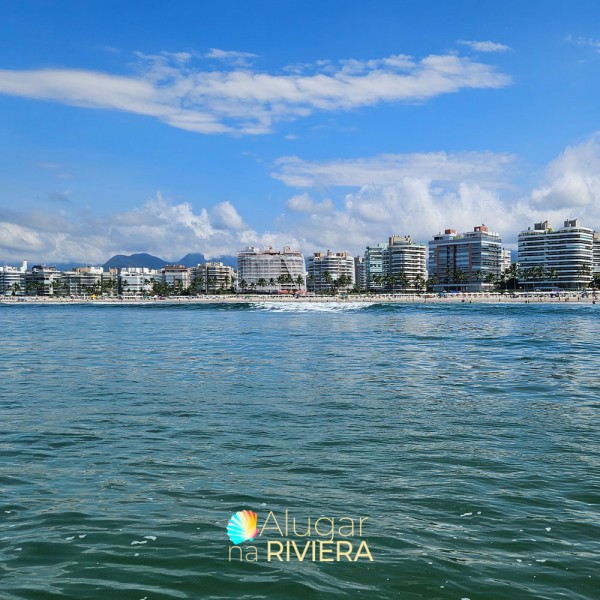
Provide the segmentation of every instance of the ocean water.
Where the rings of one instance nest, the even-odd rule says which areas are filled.
[[[596,305],[381,305],[315,304],[83,306],[0,305],[0,598],[5,599],[337,599],[348,598],[484,600],[549,599],[590,600],[600,598],[600,311]],[[254,509],[263,523],[270,512],[282,523],[286,510],[305,526],[308,517],[365,518],[362,535],[349,538],[353,544],[365,540],[373,559],[332,562],[266,559],[269,540],[284,539],[272,531],[240,547],[257,547],[257,561],[230,559],[226,526],[233,512]]]

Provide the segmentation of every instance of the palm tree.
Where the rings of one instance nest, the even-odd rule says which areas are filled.
[[[295,282],[298,287],[298,289],[301,289],[304,285],[304,279],[302,275],[298,275],[296,278]]]
[[[333,293],[333,283],[334,283],[333,279],[331,275],[328,271],[324,271],[321,275],[321,283],[324,283],[327,287],[327,289],[331,290]]]
[[[257,287],[264,289],[267,285],[267,281],[266,279],[261,277],[257,281]]]
[[[584,281],[584,286],[586,286],[590,284],[590,280],[592,275],[592,270],[590,266],[588,265],[581,265],[577,270],[578,275],[579,277],[588,279],[585,283]]]
[[[434,286],[438,284],[439,283],[439,279],[436,275],[429,277],[429,279],[425,282],[426,286],[426,289],[431,289],[429,290],[433,291]]]
[[[239,283],[240,285],[240,289],[243,291],[245,291],[247,287],[247,282],[245,279],[241,279]]]
[[[552,267],[547,270],[546,275],[548,279],[552,281],[557,279],[559,274],[558,269],[554,267]]]
[[[12,292],[12,296],[16,296],[17,294],[21,289],[20,284],[15,282],[10,288]]]
[[[382,280],[383,278],[381,274],[373,274],[371,277],[372,282],[374,283],[376,287],[380,287],[382,283]]]
[[[495,275],[492,271],[485,276],[484,282],[489,284],[493,284],[497,283],[496,273]]]
[[[522,275],[521,270],[518,263],[512,263],[506,270],[505,272],[509,280],[513,279],[513,288],[516,292],[519,277]]]
[[[270,288],[274,288],[276,286],[276,282],[275,278],[271,277],[269,280],[269,284],[268,284]]]
[[[467,280],[467,275],[462,269],[458,268],[454,270],[454,278],[455,282],[459,284],[459,285],[465,283]]]
[[[419,294],[424,290],[426,286],[426,282],[422,275],[420,273],[415,276],[414,281],[414,286]]]
[[[409,286],[410,282],[408,277],[405,272],[400,272],[396,275],[397,281],[401,291],[405,291],[408,286]]]

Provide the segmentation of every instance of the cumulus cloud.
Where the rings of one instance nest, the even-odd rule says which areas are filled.
[[[459,40],[458,44],[465,45],[478,52],[490,53],[499,52],[505,52],[511,50],[510,46],[503,44],[490,41],[479,41]]]
[[[594,226],[600,228],[600,135],[596,134],[581,144],[567,147],[558,157],[547,166],[544,175],[544,184],[531,192],[532,204],[537,208],[571,212],[595,222]]]
[[[303,213],[318,214],[330,212],[332,211],[334,207],[333,203],[330,199],[326,199],[321,202],[318,202],[312,199],[307,192],[294,196],[288,200],[287,207],[292,211]]]
[[[71,211],[60,214],[38,211],[23,212],[12,210],[0,210],[0,260],[11,261],[30,260],[48,263],[74,261],[101,265],[114,254],[145,252],[170,260],[176,260],[190,252],[202,252],[208,259],[224,255],[235,255],[239,249],[247,245],[267,246],[299,245],[299,240],[284,232],[257,232],[247,226],[231,202],[223,202],[210,209],[195,210],[189,202],[171,202],[159,193],[135,209],[102,216],[78,213]]]
[[[242,218],[234,207],[228,200],[215,206],[211,212],[214,223],[216,227],[221,227],[226,229],[241,230],[247,228]]]
[[[547,219],[556,227],[568,218],[581,218],[584,225],[600,230],[600,136],[596,135],[581,143],[568,147],[546,167],[541,183],[532,190],[517,190],[511,185],[515,156],[484,152],[387,155],[319,163],[287,158],[276,162],[275,169],[284,183],[302,190],[287,201],[287,210],[269,231],[267,223],[260,232],[248,227],[232,202],[226,201],[209,208],[195,209],[189,202],[174,202],[157,195],[135,209],[108,215],[79,214],[75,209],[63,212],[0,210],[0,258],[7,260],[75,261],[101,263],[116,253],[148,252],[173,261],[190,252],[203,252],[207,258],[234,253],[246,245],[281,247],[288,244],[309,253],[323,249],[344,250],[362,254],[366,245],[386,241],[391,234],[412,235],[413,239],[426,242],[436,233],[450,227],[466,232],[482,222],[501,235],[504,242],[514,249],[518,232],[535,222]],[[313,194],[328,186],[331,200],[315,201]]]
[[[471,88],[500,88],[511,83],[510,77],[497,71],[494,66],[452,54],[427,56],[419,60],[403,55],[397,55],[371,60],[345,60],[338,63],[320,63],[294,71],[275,74],[239,67],[239,60],[249,59],[251,54],[213,49],[203,58],[235,59],[229,69],[213,70],[195,66],[195,57],[188,52],[148,54],[136,53],[140,61],[135,74],[127,76],[79,69],[0,70],[0,93],[94,109],[118,110],[152,117],[174,127],[205,134],[263,134],[271,132],[277,122],[304,117],[318,111],[344,111],[356,108],[394,102],[422,102],[437,96]]]

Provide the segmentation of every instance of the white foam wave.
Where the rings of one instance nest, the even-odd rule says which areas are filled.
[[[359,310],[372,306],[375,302],[352,302],[330,301],[265,301],[252,303],[252,307],[274,312],[302,313],[307,312],[342,312]]]

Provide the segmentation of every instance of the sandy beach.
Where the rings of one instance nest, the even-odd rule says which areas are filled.
[[[145,304],[217,304],[240,303],[244,304],[259,303],[370,303],[379,304],[383,303],[406,304],[426,303],[447,304],[533,304],[544,303],[553,304],[562,303],[597,304],[598,297],[596,293],[578,294],[573,291],[552,296],[548,294],[531,293],[505,294],[495,293],[471,294],[467,293],[449,294],[442,296],[435,294],[392,294],[333,296],[286,296],[249,294],[229,295],[209,295],[189,297],[125,297],[84,298],[72,297],[0,297],[0,305],[19,304],[36,304],[53,305],[76,304],[138,305]]]

